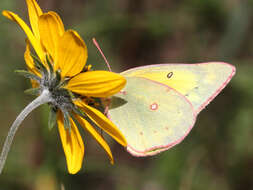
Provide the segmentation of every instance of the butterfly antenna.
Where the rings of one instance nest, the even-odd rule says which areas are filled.
[[[112,71],[110,65],[102,51],[100,47],[95,38],[92,39],[94,44],[97,48],[102,56],[110,72]]]

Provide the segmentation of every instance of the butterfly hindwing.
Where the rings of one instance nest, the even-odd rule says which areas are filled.
[[[109,112],[110,119],[115,123],[126,138],[128,145],[128,151],[136,156],[142,156],[153,155],[157,153],[162,149],[173,146],[181,141],[187,135],[194,124],[195,120],[195,115],[191,103],[183,96],[174,90],[165,85],[147,79],[136,77],[127,77],[127,84],[122,92],[112,97]]]

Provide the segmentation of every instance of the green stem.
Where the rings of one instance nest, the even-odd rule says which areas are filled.
[[[5,164],[6,159],[11,146],[13,139],[18,128],[22,122],[26,117],[29,113],[39,106],[43,104],[47,103],[51,101],[50,93],[48,90],[44,90],[41,94],[40,96],[39,96],[26,106],[18,116],[11,126],[5,141],[3,147],[0,157],[0,175],[2,172],[3,168]]]

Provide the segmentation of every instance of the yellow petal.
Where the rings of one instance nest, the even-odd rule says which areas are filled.
[[[34,34],[37,39],[40,39],[39,32],[38,24],[38,20],[39,16],[43,13],[36,1],[37,0],[26,0],[29,16],[30,23]]]
[[[41,60],[44,60],[44,53],[40,44],[40,43],[39,39],[35,38],[35,37],[30,29],[24,21],[16,14],[12,12],[8,11],[3,11],[2,14],[9,19],[17,23],[23,30],[26,34],[28,38],[35,50]]]
[[[114,163],[113,157],[109,146],[103,138],[94,128],[91,124],[81,117],[76,114],[75,115],[75,116],[78,121],[82,126],[85,129],[89,132],[102,147],[106,152],[112,164]]]
[[[65,31],[63,23],[60,16],[55,12],[53,11],[49,11],[48,13],[54,16],[57,21],[58,25],[58,30],[60,31],[58,31],[61,37],[63,35]]]
[[[67,30],[60,39],[57,50],[58,52],[56,63],[61,72],[62,77],[68,76],[71,77],[76,75],[81,72],[84,67],[86,63],[87,57],[87,48],[84,42],[81,38],[76,32],[72,30]]]
[[[84,111],[88,116],[94,120],[97,125],[111,136],[120,144],[123,146],[127,146],[127,143],[125,138],[123,135],[113,123],[102,113],[96,109],[90,106],[86,105],[83,101],[79,100],[76,100],[74,103]]]
[[[81,137],[77,127],[71,118],[70,117],[71,125],[71,130],[66,129],[64,128],[63,117],[61,112],[58,112],[57,117],[58,131],[59,129],[60,136],[66,159],[68,170],[70,174],[74,174],[78,172],[81,169],[83,160],[84,152],[84,145]]]
[[[39,19],[38,23],[41,41],[41,42],[47,51],[52,57],[55,62],[55,60],[56,55],[57,51],[56,48],[58,44],[60,37],[64,32],[64,28],[60,18],[59,17],[56,13],[52,12],[47,12],[49,13],[45,13],[39,17]]]
[[[117,93],[124,87],[126,83],[126,79],[122,76],[118,74],[112,72],[106,71],[90,71],[82,73],[81,73],[70,80],[66,88],[74,92],[85,96],[98,97],[107,97]]]

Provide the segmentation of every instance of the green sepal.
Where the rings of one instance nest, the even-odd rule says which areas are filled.
[[[57,79],[57,77],[53,80],[56,80],[54,82],[55,88],[60,89],[65,89],[63,90],[67,91],[69,90],[62,88],[68,83],[69,79],[65,79],[61,81]]]
[[[56,111],[54,109],[50,109],[48,119],[48,126],[49,130],[52,130],[53,127],[56,126],[57,116]]]
[[[56,79],[59,83],[61,80],[61,75],[59,70],[58,70],[55,72],[56,76]]]
[[[54,80],[56,88],[60,85],[61,77],[60,72],[58,71],[55,72],[55,76]]]
[[[53,74],[54,72],[54,70],[49,58],[47,54],[46,57],[46,62],[48,66],[50,73]]]
[[[41,89],[39,88],[32,88],[25,90],[24,93],[32,95],[39,95],[41,91]]]
[[[34,60],[34,61],[36,68],[42,72],[44,76],[48,76],[48,71],[46,67],[44,65],[35,55],[31,54],[31,55]]]
[[[69,116],[69,113],[66,111],[62,111],[63,115],[64,125],[65,130],[67,130],[71,131],[70,114]]]
[[[38,82],[40,82],[41,78],[34,74],[28,71],[24,70],[15,70],[15,74],[16,73],[20,75],[25,77],[26,78],[32,79]]]
[[[51,84],[54,88],[58,88],[58,87],[60,83],[61,78],[59,72],[56,71],[55,73],[52,73],[54,78],[53,79]]]

